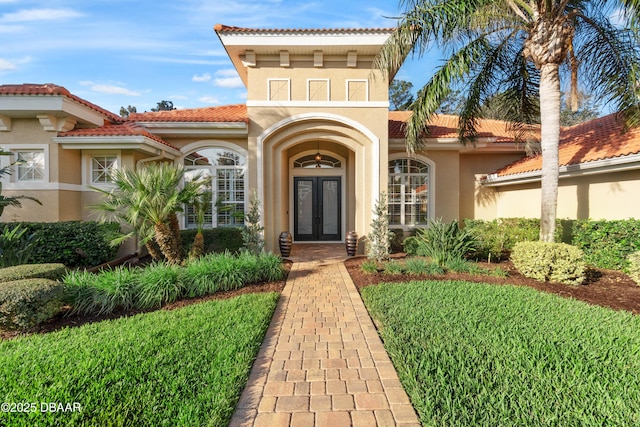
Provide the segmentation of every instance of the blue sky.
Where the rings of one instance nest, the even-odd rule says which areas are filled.
[[[160,100],[171,100],[178,109],[240,103],[245,103],[246,91],[212,28],[217,24],[262,28],[327,28],[394,27],[396,22],[389,18],[400,14],[398,2],[386,0],[178,0],[174,1],[154,0],[86,0],[82,1],[60,0],[41,1],[21,0],[0,0],[0,84],[53,83],[64,86],[73,93],[116,113],[121,106],[134,105],[140,111],[151,110]],[[425,84],[440,59],[432,56],[407,62],[395,78],[411,81],[416,89]]]

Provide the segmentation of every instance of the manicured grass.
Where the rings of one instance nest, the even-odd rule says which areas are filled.
[[[37,413],[0,413],[0,426],[223,426],[228,424],[277,302],[278,293],[244,295],[230,299],[196,304],[172,311],[161,311],[87,325],[39,336],[32,336],[0,343],[0,397],[3,402],[35,402]],[[41,402],[66,403],[79,402],[82,412],[54,413],[40,413]]]
[[[402,284],[386,284],[362,289],[362,297],[379,328],[387,349],[424,426],[473,426],[477,425],[566,426],[640,425],[640,317],[524,288],[451,281],[446,282],[427,281]]]

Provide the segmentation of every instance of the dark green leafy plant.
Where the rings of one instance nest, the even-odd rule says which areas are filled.
[[[426,228],[418,229],[415,238],[415,243],[417,247],[417,254],[423,256],[429,257],[431,261],[445,268],[450,264],[455,261],[463,260],[467,254],[473,250],[476,244],[475,236],[468,229],[462,229],[458,226],[458,222],[454,220],[448,223],[444,223],[440,218],[436,220],[430,220]]]
[[[69,221],[65,222],[45,223],[26,222],[5,224],[9,228],[22,227],[28,229],[27,235],[35,234],[35,243],[32,249],[30,262],[39,264],[48,263],[61,263],[69,267],[85,267],[98,265],[113,260],[117,253],[117,248],[109,246],[108,241],[118,232],[120,226],[115,223],[107,223],[101,224],[91,221]]]
[[[628,266],[627,257],[632,253],[640,250],[640,219],[628,219],[626,220],[579,220],[575,222],[573,229],[573,244],[583,251],[586,263],[600,268],[623,270]]]
[[[0,268],[30,263],[37,238],[37,232],[29,233],[28,228],[20,225],[13,227],[5,225],[0,236]]]
[[[242,248],[243,243],[242,236],[242,229],[235,227],[220,227],[211,229],[203,229],[202,232],[204,243],[204,253],[221,253],[227,251],[234,253],[239,252]],[[183,243],[183,249],[187,254],[189,250],[189,242],[192,242],[197,232],[195,229],[188,229],[186,230],[181,230],[181,239]]]

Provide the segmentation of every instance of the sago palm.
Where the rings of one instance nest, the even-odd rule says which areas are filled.
[[[92,209],[98,211],[102,220],[117,220],[131,225],[133,229],[130,233],[124,234],[115,242],[126,240],[138,232],[141,243],[146,244],[154,239],[165,258],[172,263],[181,263],[183,259],[182,248],[178,226],[177,213],[182,211],[185,203],[189,203],[198,193],[204,182],[197,178],[184,182],[184,167],[163,163],[154,163],[138,168],[137,170],[127,169],[116,170],[111,178],[115,187],[110,191],[94,188],[103,194],[104,198],[100,203],[91,206]]]
[[[500,95],[505,116],[512,121],[514,130],[522,130],[539,108],[542,156],[541,240],[553,241],[558,189],[558,150],[560,135],[560,108],[561,80],[567,83],[573,97],[578,94],[578,76],[583,86],[620,113],[627,125],[635,126],[640,123],[638,111],[640,58],[636,28],[639,4],[637,0],[618,1],[522,0],[401,0],[401,6],[406,12],[398,19],[398,27],[375,60],[379,68],[393,76],[408,54],[427,55],[431,46],[438,46],[448,57],[418,94],[412,107],[413,113],[405,129],[409,153],[420,149],[428,121],[452,90],[463,88],[464,100],[459,122],[459,132],[463,141],[473,137],[482,106],[495,95]]]

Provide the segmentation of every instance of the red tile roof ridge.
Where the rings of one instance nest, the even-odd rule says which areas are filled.
[[[73,94],[69,90],[62,86],[51,83],[41,84],[26,83],[22,84],[14,84],[0,85],[0,95],[38,96],[63,96],[71,99],[105,116],[110,122],[121,123],[125,119],[101,107]]]
[[[214,30],[219,33],[224,32],[247,33],[303,33],[301,34],[316,33],[385,33],[395,31],[395,28],[384,28],[380,27],[376,28],[250,28],[246,27],[230,26],[218,23],[214,26]]]
[[[160,137],[148,131],[142,126],[132,121],[126,121],[126,122],[114,124],[110,123],[100,127],[95,128],[77,129],[66,132],[59,133],[59,137],[105,137],[128,136],[143,136],[153,140],[178,151],[178,149],[165,141]]]
[[[248,118],[247,109],[245,104],[232,104],[228,105],[196,108],[165,110],[154,112],[133,113],[129,115],[129,120],[140,122],[243,122],[248,123]]]

